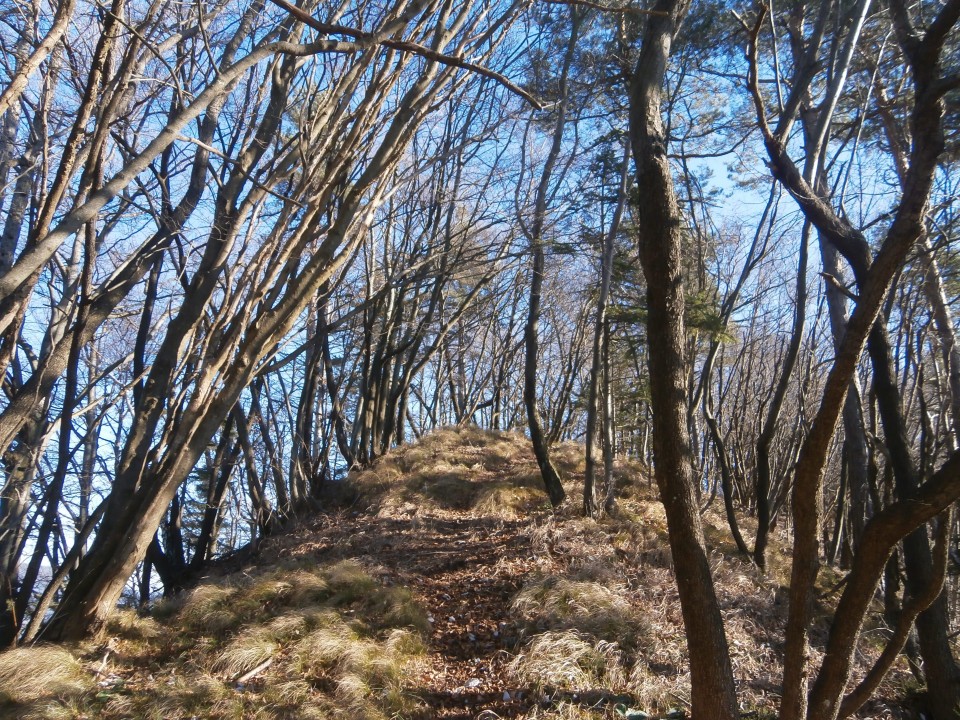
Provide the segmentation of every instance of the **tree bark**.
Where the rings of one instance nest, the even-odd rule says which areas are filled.
[[[629,173],[629,146],[624,154],[616,205],[609,229],[605,235],[601,258],[601,285],[597,303],[593,345],[593,354],[588,395],[587,410],[584,489],[583,493],[584,513],[592,517],[596,511],[595,467],[595,446],[597,435],[601,378],[605,381],[604,408],[609,390],[609,378],[604,371],[604,361],[609,352],[607,342],[608,328],[607,308],[611,282],[616,239],[626,202]],[[606,428],[604,424],[602,445],[606,450]]]
[[[539,339],[539,326],[545,265],[544,233],[546,224],[548,198],[554,181],[553,173],[561,150],[569,105],[568,82],[579,33],[580,15],[576,8],[570,7],[571,21],[570,34],[564,53],[558,84],[558,98],[551,144],[536,191],[532,219],[529,228],[525,228],[532,256],[531,280],[526,324],[524,331],[525,350],[524,385],[524,401],[532,446],[551,504],[555,507],[561,505],[566,496],[559,473],[551,460],[549,448],[537,402]]]
[[[630,85],[630,135],[639,189],[638,218],[641,263],[647,283],[647,335],[658,345],[648,353],[652,405],[655,476],[666,512],[672,553],[690,657],[692,714],[696,719],[733,720],[739,716],[728,646],[707,556],[693,476],[686,416],[686,351],[684,279],[682,260],[682,218],[676,199],[667,152],[667,139],[661,114],[661,94],[673,38],[689,6],[682,0],[660,0],[644,31],[641,51]]]

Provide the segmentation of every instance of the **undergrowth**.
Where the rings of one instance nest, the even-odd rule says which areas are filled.
[[[582,448],[571,443],[554,449],[571,502],[556,512],[549,507],[526,437],[466,428],[434,432],[414,445],[399,448],[351,477],[344,495],[354,500],[347,512],[369,523],[328,551],[328,561],[317,563],[309,528],[270,540],[281,561],[210,579],[178,597],[158,603],[147,618],[130,611],[118,612],[109,624],[107,643],[66,648],[40,646],[0,653],[0,718],[308,719],[349,718],[376,720],[433,717],[412,680],[427,664],[435,618],[422,606],[422,588],[405,589],[377,564],[377,555],[404,533],[435,533],[440,524],[476,523],[473,537],[482,538],[494,527],[518,537],[514,558],[493,559],[497,567],[521,564],[499,608],[518,636],[497,650],[506,688],[532,698],[522,718],[580,720],[617,717],[613,703],[661,716],[690,702],[686,645],[664,515],[644,468],[636,463],[617,463],[617,516],[585,519],[577,508],[582,491]],[[775,536],[770,548],[770,570],[764,574],[735,552],[720,509],[710,507],[703,516],[713,572],[744,712],[770,718],[777,706],[789,555]],[[828,587],[843,580],[836,572],[825,572],[810,656],[819,657],[823,629],[836,599]],[[860,673],[881,650],[885,629],[875,621],[860,656]],[[878,699],[864,717],[908,718]],[[477,587],[444,587],[450,602],[465,601]],[[437,550],[430,562],[454,561],[459,547]],[[900,668],[886,690],[902,696],[905,675]],[[754,523],[742,518],[748,542]]]
[[[191,718],[320,718],[349,717],[374,720],[398,716],[414,707],[414,700],[403,692],[401,681],[406,668],[422,656],[430,623],[408,589],[381,585],[357,561],[347,560],[326,567],[280,566],[258,574],[232,576],[200,585],[180,598],[158,604],[153,617],[140,617],[130,611],[119,612],[109,625],[110,640],[106,646],[88,649],[84,666],[67,649],[42,647],[17,650],[0,655],[0,704],[18,717],[69,717],[186,719]],[[146,661],[160,673],[143,677],[127,671]]]

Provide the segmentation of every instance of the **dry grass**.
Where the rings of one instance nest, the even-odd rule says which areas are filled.
[[[616,692],[622,690],[626,684],[623,655],[615,643],[595,639],[572,630],[546,632],[533,637],[510,664],[509,670],[516,679],[539,689],[554,688],[576,691],[604,688]]]
[[[104,670],[94,679],[68,651],[43,647],[0,654],[0,718],[126,718],[248,720],[429,717],[410,692],[423,689],[426,638],[432,637],[426,611],[401,583],[390,555],[403,533],[432,533],[441,522],[466,528],[474,518],[512,538],[500,560],[506,568],[521,555],[524,584],[509,606],[516,623],[501,623],[500,628],[519,626],[520,641],[498,645],[496,667],[509,669],[504,687],[530,693],[557,691],[549,707],[534,705],[522,716],[534,720],[592,720],[617,717],[611,703],[601,709],[588,707],[584,698],[616,693],[630,697],[630,706],[657,715],[689,701],[689,663],[663,509],[639,464],[617,463],[618,517],[583,519],[578,508],[582,484],[582,448],[568,443],[555,449],[571,502],[557,513],[549,511],[527,438],[509,433],[488,433],[468,428],[435,432],[416,445],[396,450],[350,480],[395,536],[358,532],[322,554],[313,550],[328,539],[311,536],[313,525],[272,546],[277,563],[210,580],[180,598],[157,605],[151,618],[124,611],[109,621],[110,645],[84,655],[88,667]],[[789,558],[775,538],[770,550],[771,570],[764,575],[734,555],[722,511],[714,507],[704,515],[712,567],[743,709],[768,718],[776,707],[785,606],[783,584],[789,578]],[[836,597],[821,602],[811,655],[818,661],[823,627]],[[858,653],[861,671],[879,651],[880,630]],[[905,718],[877,701],[862,717]],[[905,696],[903,671],[886,686],[888,696]],[[457,549],[428,559],[436,567],[456,559]],[[316,557],[342,558],[360,550],[362,559],[317,564]],[[449,587],[447,600],[460,602],[459,588]],[[257,674],[239,684],[238,678],[259,667]],[[748,517],[743,524],[748,537],[754,530]],[[335,514],[317,522],[340,522]],[[824,572],[824,584],[839,578]]]
[[[549,510],[541,475],[531,451],[528,438],[518,433],[485,431],[472,427],[439,429],[429,434],[413,445],[397,448],[379,459],[371,467],[351,474],[350,484],[363,502],[378,509],[381,516],[415,516],[418,511],[467,511],[476,516],[512,520],[538,510]],[[581,495],[584,465],[583,446],[576,443],[566,442],[552,447],[552,458],[564,478],[571,506],[577,505]],[[615,465],[614,475],[619,495],[625,499],[636,494],[640,485],[637,480],[647,472],[639,463],[621,460]]]
[[[54,698],[66,698],[81,694],[89,688],[91,682],[78,660],[68,651],[60,647],[36,646],[15,649],[0,653],[0,708],[5,704],[27,704]]]
[[[109,635],[120,636],[132,640],[137,640],[148,642],[155,640],[164,632],[154,617],[140,615],[131,609],[120,609],[112,615],[107,624],[107,631]]]
[[[340,619],[331,619],[330,623],[315,630],[302,639],[293,650],[298,674],[316,685],[331,688],[338,705],[352,717],[363,718],[379,718],[384,711],[395,714],[411,707],[412,701],[404,695],[401,682],[405,669],[424,652],[424,647],[418,635],[408,630],[395,629],[382,641],[375,641],[364,637]]]
[[[548,708],[542,708],[535,706],[524,715],[525,720],[597,720],[601,718],[610,717],[608,713],[584,707],[580,704],[569,702],[560,702],[555,706]]]
[[[183,625],[195,631],[218,633],[237,627],[241,619],[233,602],[238,589],[230,585],[204,584],[190,591],[182,601],[182,606],[177,616]]]
[[[378,586],[377,581],[367,573],[359,563],[353,560],[345,560],[325,570],[323,576],[330,594],[329,601],[336,605],[343,605],[368,596],[376,590]]]
[[[527,583],[512,603],[512,611],[530,626],[554,629],[572,629],[602,640],[627,642],[635,645],[635,638],[642,628],[642,624],[628,601],[622,587],[614,590],[594,581],[580,581],[554,575]]]
[[[513,519],[532,509],[546,507],[546,497],[539,472],[529,449],[529,441],[520,434],[489,432],[467,427],[438,430],[424,437],[415,445],[398,448],[380,459],[371,467],[351,475],[350,483],[365,502],[378,508],[381,516],[413,516],[419,511],[469,511],[476,516]],[[575,461],[564,466],[577,467]]]
[[[478,491],[473,504],[473,509],[478,515],[513,520],[518,518],[544,503],[544,493],[539,487],[519,486],[507,483],[491,483]]]
[[[105,716],[179,720],[187,720],[198,717],[221,718],[242,717],[242,700],[234,690],[224,685],[219,678],[205,673],[198,673],[189,675],[176,675],[158,683],[150,692],[134,695],[116,694],[102,710]]]
[[[408,589],[382,585],[360,562],[346,561],[320,566],[291,561],[261,572],[237,574],[199,586],[179,600],[162,604],[160,618],[142,618],[131,612],[120,613],[110,621],[110,646],[90,649],[90,661],[100,669],[97,692],[90,692],[93,680],[67,650],[43,647],[0,654],[0,698],[14,707],[0,709],[0,716],[43,718],[139,718],[185,720],[192,718],[277,720],[293,718],[320,720],[342,717],[376,720],[406,714],[416,703],[403,692],[404,671],[425,652],[422,636],[430,631],[426,615]]]
[[[329,583],[323,575],[305,570],[299,569],[288,573],[287,578],[292,586],[292,590],[289,597],[289,603],[294,606],[306,606],[322,600],[329,594]]]
[[[269,659],[273,657],[278,648],[278,644],[271,638],[268,629],[265,633],[266,628],[258,628],[245,632],[230,642],[226,649],[221,652],[213,664],[213,669],[223,674],[227,680],[233,680],[256,668]]]

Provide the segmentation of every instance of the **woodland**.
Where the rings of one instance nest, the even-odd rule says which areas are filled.
[[[218,560],[251,551],[328,509],[332,492],[404,446],[445,427],[519,432],[528,440],[548,507],[601,521],[627,513],[614,468],[627,461],[645,469],[660,496],[689,673],[689,714],[696,720],[734,720],[743,709],[704,519],[714,511],[738,561],[763,576],[782,547],[789,567],[781,585],[785,622],[775,644],[779,720],[831,720],[858,712],[895,667],[907,667],[922,691],[924,718],[948,720],[960,709],[960,521],[951,510],[960,496],[960,347],[957,342],[960,122],[960,0],[793,0],[755,3],[724,0],[342,0],[102,0],[0,1],[0,453],[0,647],[51,647],[104,637],[119,606],[142,611],[189,588]],[[554,456],[569,442],[582,444],[576,484]],[[826,576],[837,577],[827,624],[818,632]],[[882,645],[865,671],[859,667],[866,628]]]

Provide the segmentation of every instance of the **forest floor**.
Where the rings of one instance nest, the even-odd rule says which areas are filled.
[[[336,493],[327,510],[264,542],[255,557],[220,562],[196,588],[141,615],[119,612],[106,640],[70,648],[31,648],[0,655],[0,716],[29,718],[283,718],[431,719],[562,718],[568,720],[684,717],[688,713],[689,685],[685,643],[662,511],[642,467],[622,464],[616,471],[621,506],[618,517],[593,521],[577,512],[582,448],[568,444],[555,450],[573,501],[556,513],[546,503],[526,440],[516,435],[448,429],[388,455]],[[770,718],[778,702],[779,645],[785,618],[784,586],[788,569],[782,548],[774,545],[767,575],[737,557],[719,512],[704,515],[713,567],[745,717]],[[910,680],[901,666],[858,718],[917,718],[904,698]],[[868,628],[859,671],[876,655],[882,628]],[[823,593],[814,641],[821,635],[836,596]],[[826,571],[825,589],[839,577]]]
[[[378,517],[356,512],[324,519],[323,527],[311,527],[312,548],[305,550],[319,561],[335,561],[350,557],[372,565],[374,576],[383,584],[410,588],[426,612],[431,631],[426,653],[420,661],[412,664],[403,680],[405,690],[419,700],[413,717],[473,718],[487,710],[489,717],[520,717],[530,708],[533,695],[518,687],[508,668],[520,632],[509,606],[531,573],[544,568],[532,555],[526,521],[503,521],[475,517],[465,511],[446,511],[442,513],[419,513],[408,518]]]

